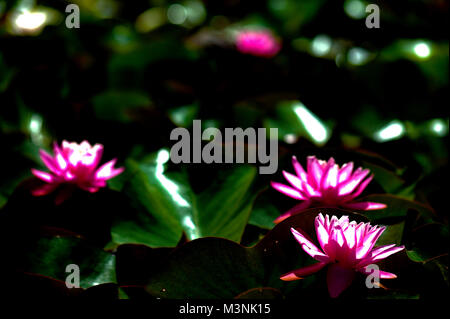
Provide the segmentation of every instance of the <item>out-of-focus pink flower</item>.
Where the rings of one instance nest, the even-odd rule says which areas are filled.
[[[320,213],[315,220],[315,225],[317,237],[322,250],[315,245],[301,232],[291,228],[291,231],[296,239],[300,244],[305,252],[319,262],[287,273],[279,278],[285,281],[289,281],[301,279],[318,271],[328,265],[327,278],[328,290],[331,297],[334,298],[340,295],[352,282],[357,271],[367,275],[373,273],[368,266],[404,249],[404,246],[395,247],[395,244],[387,245],[373,248],[375,243],[386,227],[371,226],[370,223],[361,223],[357,224],[355,221],[349,222],[348,216],[342,216],[339,220],[335,215],[330,219],[328,215],[324,216]],[[397,277],[395,274],[380,270],[378,274],[380,279],[393,279]]]
[[[236,47],[241,53],[264,57],[273,57],[280,51],[281,47],[280,43],[269,30],[243,30],[238,33],[236,39]]]
[[[125,169],[121,168],[114,168],[117,159],[111,160],[98,168],[103,152],[103,145],[99,144],[92,146],[87,141],[83,141],[80,145],[74,142],[70,143],[64,140],[60,148],[56,142],[54,145],[54,155],[53,157],[43,150],[40,150],[40,156],[43,162],[51,172],[46,172],[34,169],[31,170],[34,175],[46,183],[42,186],[32,191],[33,196],[41,196],[46,195],[52,192],[62,184],[76,186],[86,191],[93,193],[106,186],[106,180],[110,179],[121,173]]]
[[[284,178],[292,185],[290,186],[275,182],[271,183],[272,187],[284,194],[295,199],[302,200],[302,202],[291,209],[287,212],[276,219],[273,223],[278,223],[285,219],[310,207],[340,207],[349,209],[364,210],[374,210],[386,208],[386,204],[370,202],[353,202],[354,199],[361,194],[373,178],[373,174],[367,178],[370,172],[368,169],[359,168],[353,171],[354,166],[353,162],[346,163],[340,168],[332,157],[327,161],[319,160],[314,156],[307,157],[307,171],[305,171],[294,155],[292,161],[296,175],[283,171]]]

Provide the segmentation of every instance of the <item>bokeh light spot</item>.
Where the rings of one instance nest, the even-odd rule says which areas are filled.
[[[420,42],[415,45],[414,44],[413,50],[416,55],[420,58],[425,59],[429,57],[431,53],[431,49],[429,45],[427,43],[423,42]]]
[[[405,132],[405,128],[404,124],[397,120],[391,122],[387,125],[375,133],[374,138],[376,141],[380,142],[384,142],[397,139],[403,136]]]
[[[368,62],[370,55],[370,53],[366,50],[362,48],[356,47],[349,49],[347,56],[347,59],[350,64],[355,65],[357,66],[362,65]]]
[[[311,51],[313,55],[318,56],[323,56],[329,53],[332,45],[332,41],[331,38],[326,35],[317,35],[313,40],[311,44]]]
[[[35,30],[43,26],[47,19],[47,15],[43,12],[36,12],[24,11],[17,16],[15,20],[15,23],[18,28],[25,30],[31,30],[29,31]]]
[[[295,106],[294,111],[310,136],[317,144],[321,144],[325,143],[328,139],[329,135],[328,131],[324,124],[300,102],[299,105]]]
[[[357,19],[361,19],[366,16],[365,15],[365,3],[359,0],[346,0],[344,4],[344,10],[347,15],[352,18]]]
[[[179,4],[172,4],[168,9],[167,13],[167,17],[169,21],[173,24],[177,24],[178,25],[182,24],[186,21],[187,17],[187,10],[183,5]]]
[[[441,119],[435,119],[430,122],[430,128],[433,133],[438,136],[444,136],[448,134],[449,128],[448,123]]]

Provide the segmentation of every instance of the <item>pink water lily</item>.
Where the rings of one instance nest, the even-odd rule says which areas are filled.
[[[284,214],[277,218],[273,223],[278,223],[285,219],[310,207],[340,207],[348,209],[365,210],[374,210],[387,208],[385,204],[372,202],[354,202],[354,199],[361,194],[373,178],[373,175],[367,177],[371,171],[359,167],[355,171],[353,162],[346,163],[341,168],[332,157],[327,161],[319,160],[314,156],[307,157],[307,171],[305,171],[294,155],[292,161],[296,175],[283,171],[284,178],[292,185],[288,186],[277,182],[272,182],[271,185],[280,192],[292,198],[302,201]]]
[[[328,291],[332,298],[339,296],[352,282],[357,272],[368,274],[372,273],[368,266],[404,249],[404,246],[395,247],[395,244],[387,245],[374,248],[374,245],[385,229],[385,227],[371,226],[370,223],[360,223],[358,224],[354,221],[349,222],[348,216],[342,216],[339,220],[335,215],[330,219],[328,215],[324,216],[320,213],[315,220],[315,227],[318,241],[322,250],[321,250],[301,232],[291,228],[292,233],[305,252],[319,262],[287,273],[279,278],[285,281],[289,281],[301,279],[318,271],[328,265],[327,278]],[[397,277],[395,274],[380,270],[378,276],[382,279],[393,279]]]
[[[266,30],[244,30],[239,32],[236,38],[236,47],[241,53],[264,57],[272,57],[276,55],[280,50],[281,46],[279,42],[270,31]]]
[[[83,141],[80,145],[74,142],[70,143],[64,140],[60,148],[56,142],[54,145],[54,157],[43,150],[40,150],[40,156],[43,162],[51,172],[46,172],[34,169],[31,170],[34,175],[47,183],[32,191],[33,196],[42,196],[51,193],[61,185],[69,185],[78,187],[83,190],[90,192],[96,192],[102,187],[106,187],[106,180],[113,178],[122,172],[124,168],[114,168],[117,159],[111,160],[98,168],[103,152],[103,145],[99,144],[92,146],[87,141]]]

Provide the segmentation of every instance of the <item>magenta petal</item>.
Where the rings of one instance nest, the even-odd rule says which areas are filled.
[[[387,205],[381,203],[369,202],[357,202],[353,203],[348,203],[342,204],[342,207],[351,209],[362,210],[378,210],[383,209],[387,207]]]
[[[398,277],[395,274],[388,272],[380,270],[379,273],[381,279],[394,279]]]
[[[116,159],[114,159],[104,164],[96,171],[95,178],[98,179],[110,179],[114,177],[123,172],[124,168],[114,169],[115,162],[116,164]]]
[[[323,189],[327,189],[331,187],[333,187],[333,188],[337,186],[338,174],[338,166],[335,164],[328,166],[322,178],[321,184],[321,188]]]
[[[299,213],[308,208],[311,203],[311,202],[307,200],[303,202],[300,202],[302,203],[296,205],[290,209],[285,213],[273,221],[276,224],[280,223],[287,218],[288,218]]]
[[[59,185],[57,184],[45,184],[31,191],[31,192],[33,196],[44,196],[49,194],[53,192]]]
[[[103,146],[104,145],[98,144],[93,147],[96,147],[95,154],[95,158],[96,158],[93,165],[95,167],[97,167],[100,162],[101,159],[103,155],[103,150],[104,150]]]
[[[267,57],[271,57],[275,55],[280,50],[281,46],[271,32],[267,30],[245,30],[238,33],[236,39],[236,46],[239,51],[243,53],[250,54],[258,56]]]
[[[380,247],[370,252],[370,254],[357,265],[360,266],[366,266],[373,263],[386,258],[391,255],[403,250],[405,248],[404,246],[392,247],[392,245],[390,245],[386,246]]]
[[[379,278],[382,279],[394,279],[398,277],[395,274],[388,272],[380,270],[379,269],[378,274]],[[374,273],[374,271],[372,270],[368,270],[367,267],[365,267],[358,270],[364,274],[369,275]]]
[[[349,162],[349,163],[344,164],[340,170],[339,171],[338,179],[338,183],[341,183],[347,180],[352,173],[354,165],[353,162]]]
[[[55,162],[55,161],[53,158],[53,157],[43,150],[41,150],[39,151],[40,157],[41,159],[47,168],[52,172],[56,174],[57,174],[60,172],[59,168]]]
[[[342,292],[350,286],[355,276],[355,272],[354,270],[341,267],[337,264],[331,264],[328,269],[327,276],[327,280],[328,290],[331,297],[334,298],[338,297]]]
[[[353,193],[349,194],[349,200],[353,199],[359,196],[364,190],[372,180],[374,176],[375,175],[371,175],[361,183],[359,185]]]
[[[90,191],[88,192],[94,193],[98,191],[100,189],[97,187],[88,187],[84,189],[88,191]]]
[[[294,187],[300,191],[303,189],[302,182],[298,177],[285,171],[282,172],[286,180]]]
[[[360,170],[359,168],[352,176],[351,178],[344,182],[339,185],[339,195],[343,196],[352,193],[361,182],[370,172],[368,169]]]
[[[360,246],[357,248],[356,253],[356,257],[357,259],[361,259],[365,257],[369,254],[373,247],[376,242],[386,228],[387,227],[381,227],[379,228],[373,228],[369,233],[365,235],[363,239],[364,243],[359,243]]]
[[[329,238],[330,240],[329,232],[325,227],[325,221],[322,215],[320,214],[315,220],[315,225],[317,237],[320,245],[323,251],[329,256],[330,252],[327,248],[328,248]]]
[[[374,261],[375,260],[380,260],[388,257],[389,256],[402,250],[405,248],[404,246],[392,247],[392,245],[387,245],[385,246],[379,247],[376,249],[372,250],[371,255]]]
[[[60,170],[64,170],[66,169],[68,165],[63,153],[55,141],[54,146],[54,150],[55,162],[58,166]]]
[[[328,263],[330,260],[330,258],[322,252],[304,235],[298,231],[291,227],[291,231],[295,238],[299,243],[304,251],[310,255],[310,256],[319,261],[322,262]]]
[[[92,182],[90,186],[98,188],[105,187],[106,185],[106,181],[102,179],[98,179],[100,180],[96,180]]]
[[[310,160],[310,158],[308,158],[308,174],[311,178],[311,182],[314,184],[312,186],[315,188],[319,188],[321,184],[322,174],[323,176],[323,171],[321,166],[316,158],[314,158]]]
[[[119,167],[121,168],[115,168],[113,169],[111,174],[110,175],[107,179],[110,179],[122,173],[125,169],[124,167]]]
[[[307,183],[307,174],[303,168],[301,164],[300,164],[295,156],[293,156],[292,159],[292,163],[294,167],[294,169],[296,173],[300,178],[303,182]]]
[[[271,182],[272,187],[284,194],[295,199],[301,200],[305,200],[306,198],[298,191],[290,187],[280,183],[276,182]]]
[[[43,181],[47,182],[48,183],[52,183],[54,180],[54,176],[49,173],[41,171],[35,169],[31,169],[32,174]]]
[[[286,273],[279,278],[284,281],[291,281],[301,279],[304,277],[308,276],[320,270],[328,264],[326,263],[320,262]]]

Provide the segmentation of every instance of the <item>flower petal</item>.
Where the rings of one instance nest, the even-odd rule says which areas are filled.
[[[54,183],[52,184],[45,184],[39,187],[32,190],[31,192],[33,196],[44,196],[49,194],[53,192],[59,185]]]
[[[275,224],[277,224],[290,217],[291,216],[295,215],[306,209],[311,205],[310,201],[306,200],[296,205],[285,213],[281,215],[276,219],[274,221]]]
[[[349,162],[349,163],[344,164],[340,170],[339,169],[338,182],[339,184],[347,180],[352,173],[354,165],[353,162]]]
[[[353,192],[360,183],[370,172],[368,169],[361,170],[357,169],[350,179],[344,182],[339,185],[339,195],[342,196],[347,195]]]
[[[318,160],[313,156],[309,156],[307,161],[308,167],[307,166],[308,174],[308,182],[312,187],[316,189],[320,187],[320,182],[322,178],[323,172],[322,168]]]
[[[300,191],[304,190],[303,189],[302,182],[298,177],[283,170],[283,172],[282,172],[286,180],[294,187]]]
[[[381,203],[369,202],[356,202],[352,203],[349,203],[341,204],[342,207],[351,209],[362,210],[378,210],[383,209],[387,207],[387,205]]]
[[[89,192],[94,193],[98,191],[99,189],[99,187],[91,186],[79,185],[81,189],[82,189]]]
[[[292,198],[300,200],[305,200],[306,198],[297,190],[283,184],[276,182],[271,182],[272,187],[279,191],[280,192]]]
[[[328,264],[326,263],[320,262],[292,271],[287,273],[281,276],[280,279],[284,281],[291,281],[301,279],[316,272],[320,270]]]
[[[329,237],[330,237],[329,232],[326,228],[325,221],[325,220],[322,214],[321,213],[316,217],[315,221],[315,225],[317,237],[320,245],[323,251],[332,258],[329,254],[333,252],[332,251],[328,249]]]
[[[371,181],[373,179],[374,175],[371,175],[360,184],[358,186],[356,190],[352,193],[347,196],[349,196],[349,200],[353,199],[360,195]]]
[[[380,270],[379,269],[378,274],[380,279],[394,279],[398,277],[395,274],[388,272]],[[370,270],[365,267],[358,270],[364,274],[369,275],[373,274],[373,271]]]
[[[330,260],[330,258],[322,252],[308,239],[301,233],[293,228],[291,228],[291,231],[297,241],[299,242],[302,247],[302,249],[312,257],[317,260],[321,262],[326,262],[327,264]]]
[[[41,160],[50,171],[56,174],[59,174],[60,171],[58,166],[55,162],[54,158],[49,154],[43,150],[41,149],[39,152]]]
[[[64,156],[63,157],[63,153],[59,147],[55,141],[54,146],[54,153],[57,166],[58,164],[59,170],[65,170],[67,167],[67,162]],[[63,145],[65,142],[68,143],[66,141],[63,141]]]
[[[331,297],[334,298],[338,297],[342,292],[350,286],[355,276],[355,272],[351,269],[341,267],[337,264],[331,264],[328,269],[327,276],[327,280],[328,290]]]
[[[93,168],[97,167],[100,162],[100,161],[102,157],[104,148],[102,144],[95,144],[92,148],[95,155],[95,159],[92,165]]]
[[[41,170],[31,169],[32,174],[43,181],[50,183],[54,182],[54,176],[47,172],[39,171]]]
[[[365,257],[372,249],[374,245],[386,228],[386,227],[375,228],[376,226],[368,233],[368,234],[364,236],[363,241],[363,243],[358,243],[361,245],[357,248],[356,253],[356,257],[357,259],[361,259]]]
[[[322,178],[321,183],[321,188],[324,189],[333,188],[337,186],[338,176],[338,167],[337,163],[332,165],[328,166]]]
[[[96,179],[110,179],[114,177],[123,172],[124,168],[121,168],[115,169],[114,166],[116,162],[116,158],[104,164],[96,171],[95,176]]]
[[[293,156],[292,159],[292,163],[294,168],[297,175],[303,182],[307,183],[307,174],[295,156]]]
[[[391,255],[396,253],[404,249],[405,248],[404,246],[392,247],[392,245],[386,245],[388,246],[383,246],[376,249],[370,252],[369,255],[358,263],[358,266],[362,267],[374,263],[378,261],[386,258]]]

